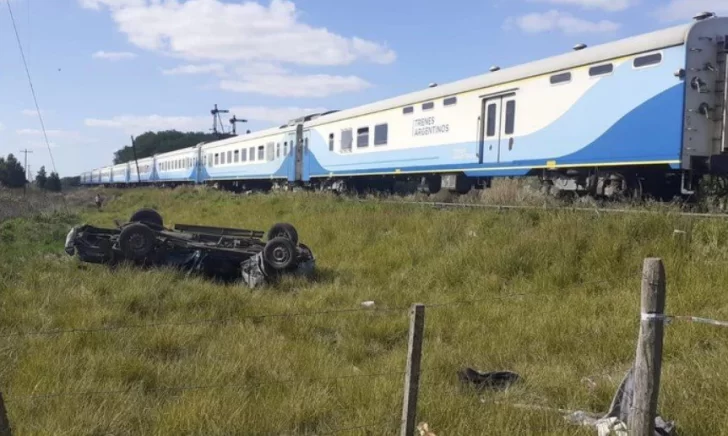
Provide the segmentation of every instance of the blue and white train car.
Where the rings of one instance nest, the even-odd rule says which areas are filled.
[[[574,52],[491,73],[317,118],[304,125],[304,137],[310,137],[310,152],[307,156],[311,180],[329,181],[344,177],[357,179],[408,174],[427,176],[429,187],[465,191],[496,176],[536,175],[560,190],[592,191],[609,196],[627,189],[660,188],[670,181],[669,175],[676,175],[684,194],[691,192],[695,175],[711,168],[725,170],[725,65],[728,18],[711,18],[590,48],[576,46]]]
[[[129,184],[132,185],[148,184],[154,181],[156,176],[155,177],[156,170],[153,157],[149,157],[130,162],[129,167]]]
[[[348,186],[358,188],[381,187],[402,179],[416,179],[432,192],[443,189],[461,192],[489,186],[494,177],[538,176],[549,189],[592,193],[608,196],[643,190],[657,195],[690,194],[695,190],[698,178],[707,173],[728,174],[728,142],[726,138],[726,54],[728,50],[728,20],[705,13],[695,17],[694,22],[592,47],[578,45],[568,53],[505,69],[493,68],[486,74],[346,110],[310,115],[279,127],[173,152],[193,161],[173,170],[157,170],[153,158],[139,160],[143,182],[177,181],[181,182],[255,185],[260,182],[304,185],[336,189]],[[129,183],[138,182],[133,162]]]
[[[247,186],[269,187],[276,182],[285,182],[291,179],[295,170],[290,153],[296,140],[296,127],[282,126],[284,127],[268,129],[244,136],[238,136],[204,144],[200,148],[201,161],[200,174],[200,182],[215,182],[224,184],[242,186],[239,182],[244,181]]]
[[[111,183],[115,185],[124,185],[128,183],[128,179],[129,163],[124,163],[122,164],[118,164],[111,167]]]
[[[155,182],[172,185],[182,183],[198,182],[199,177],[198,172],[199,150],[199,144],[198,146],[174,151],[156,155],[154,157],[156,169],[156,177]]]

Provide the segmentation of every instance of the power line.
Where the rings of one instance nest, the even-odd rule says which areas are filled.
[[[58,174],[51,149],[44,123],[38,103],[25,55],[20,38],[11,5],[11,1],[6,1],[6,2],[13,26],[14,31],[21,55],[33,98],[35,106],[40,122],[43,134],[49,153],[54,172]]]

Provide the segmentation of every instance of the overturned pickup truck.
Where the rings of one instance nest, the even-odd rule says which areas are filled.
[[[76,226],[68,233],[65,244],[65,252],[72,257],[75,253],[82,262],[114,265],[125,261],[144,266],[172,266],[187,272],[193,272],[230,281],[242,279],[251,288],[261,285],[270,279],[285,274],[309,274],[313,272],[315,260],[310,249],[299,241],[296,229],[288,223],[279,223],[272,226],[267,233],[266,241],[261,240],[266,232],[253,230],[178,224],[171,228],[165,228],[161,215],[153,209],[140,209],[132,215],[128,223],[121,224],[117,222],[116,228],[110,229],[86,225]]]

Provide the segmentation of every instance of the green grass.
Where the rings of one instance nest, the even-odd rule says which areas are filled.
[[[406,349],[408,321],[406,308],[416,302],[432,304],[475,300],[470,304],[428,307],[418,421],[426,421],[438,436],[485,434],[592,435],[595,430],[568,425],[559,413],[522,410],[492,401],[604,413],[621,379],[634,358],[639,316],[640,273],[644,257],[659,256],[665,260],[668,282],[667,311],[728,320],[728,252],[728,221],[689,218],[672,215],[602,215],[560,211],[519,211],[439,210],[395,204],[360,203],[307,193],[239,196],[195,189],[159,190],[106,191],[113,199],[102,212],[80,207],[75,216],[52,214],[0,222],[0,335],[28,331],[163,323],[159,327],[40,336],[24,335],[0,338],[0,384],[15,434],[323,434],[338,429],[376,423],[381,426],[341,434],[397,434]],[[184,276],[171,270],[110,269],[81,263],[62,254],[63,239],[70,225],[85,222],[108,226],[141,207],[156,207],[169,223],[192,223],[265,229],[278,220],[292,222],[316,256],[319,271],[314,282],[290,277],[276,286],[253,290]],[[682,434],[701,435],[728,434],[728,414],[722,400],[728,396],[727,331],[706,325],[676,324],[667,327],[659,413],[676,422]],[[523,382],[507,392],[484,392],[485,402],[458,385],[456,371],[467,366],[483,370],[513,370],[523,376]],[[292,317],[257,317],[253,315],[359,308],[366,299],[396,311],[368,311]],[[114,391],[118,393],[37,398],[33,394]],[[327,379],[331,377],[394,372],[392,376]],[[689,238],[673,238],[674,229],[687,230]],[[177,386],[202,387],[180,392],[163,389]],[[228,319],[228,323],[194,323],[212,319]]]

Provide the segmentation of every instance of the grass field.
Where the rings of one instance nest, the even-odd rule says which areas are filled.
[[[558,413],[522,410],[489,400],[604,413],[632,359],[638,330],[640,275],[643,257],[658,256],[665,260],[668,283],[667,312],[728,319],[728,252],[728,221],[689,218],[672,215],[603,215],[558,211],[506,211],[437,210],[403,205],[363,203],[306,193],[239,196],[185,188],[172,191],[154,190],[105,191],[110,200],[101,213],[78,202],[73,214],[54,212],[0,221],[0,384],[15,434],[248,434],[398,434],[408,324],[407,309],[414,301],[428,304],[473,301],[427,308],[419,417],[438,435],[592,435],[595,430],[569,425]],[[109,226],[115,218],[125,219],[139,207],[156,207],[170,224],[178,222],[265,229],[278,220],[292,222],[318,259],[316,280],[287,279],[275,287],[253,290],[183,276],[172,271],[143,271],[82,264],[61,252],[69,226],[83,222]],[[667,327],[660,406],[661,415],[676,422],[681,434],[700,435],[728,434],[728,412],[721,401],[728,396],[728,331],[704,325],[677,324]],[[524,378],[507,392],[484,392],[485,402],[458,385],[455,371],[468,366],[481,370],[512,370]],[[44,335],[11,335],[23,331],[160,324],[156,327]],[[366,299],[389,311],[358,311],[304,316],[256,317],[252,315],[357,309]],[[673,238],[674,229],[688,231],[688,239]],[[366,428],[337,433],[337,429],[371,425]],[[385,373],[379,377],[332,378]],[[165,389],[178,386],[198,387],[182,391]],[[211,319],[228,319],[227,323],[204,323]]]

